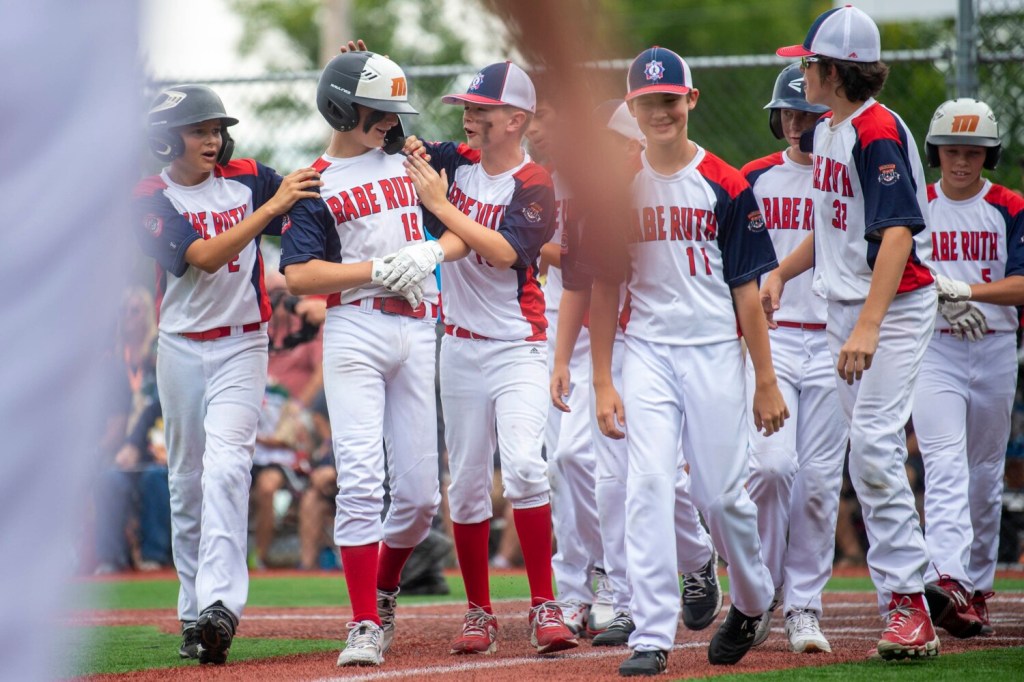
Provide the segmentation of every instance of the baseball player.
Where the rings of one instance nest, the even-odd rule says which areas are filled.
[[[1024,304],[1024,199],[1004,187],[992,183],[981,174],[996,167],[1002,146],[993,110],[984,102],[962,98],[944,102],[935,112],[924,143],[929,166],[942,168],[940,182],[928,186],[928,221],[932,242],[931,266],[936,273],[941,308],[924,359],[914,398],[914,423],[925,469],[925,538],[932,560],[926,572],[926,594],[933,622],[960,638],[991,631],[985,601],[992,591],[998,543],[1004,464],[1017,377],[1016,338],[1018,319],[1014,306]]]
[[[601,532],[595,495],[595,458],[589,418],[589,337],[584,329],[571,353],[573,384],[566,401],[577,409],[563,413],[553,405],[549,409],[545,439],[552,500],[552,520],[557,549],[552,561],[556,589],[566,625],[575,635],[587,634],[591,610],[596,597],[592,587],[591,574],[595,567],[604,563]],[[543,289],[546,307],[549,371],[555,355],[559,305],[562,295],[561,249],[570,216],[571,199],[566,182],[555,169],[556,138],[560,137],[558,111],[550,84],[541,80],[538,88],[537,105],[526,134],[531,150],[546,161],[555,191],[554,233],[550,241],[541,248],[542,265],[548,265]]]
[[[249,488],[257,425],[267,377],[268,347],[267,322],[272,312],[264,281],[259,242],[261,233],[280,233],[281,217],[299,198],[317,198],[318,172],[311,168],[299,169],[283,179],[275,171],[251,159],[231,160],[233,142],[226,128],[239,122],[226,114],[218,95],[205,86],[183,85],[163,90],[153,103],[148,116],[150,150],[169,165],[158,174],[141,180],[135,188],[136,232],[142,250],[158,264],[159,329],[157,379],[165,426],[172,516],[172,550],[180,583],[178,611],[183,637],[179,655],[206,663],[224,664],[247,597],[248,579],[246,556]]]
[[[435,324],[439,300],[435,278],[427,277],[402,295],[383,286],[396,258],[427,258],[431,261],[464,256],[469,251],[455,234],[444,234],[438,242],[425,242],[418,197],[398,154],[404,141],[399,114],[417,114],[408,102],[406,75],[394,61],[372,52],[357,50],[335,56],[322,71],[317,88],[317,108],[334,130],[327,151],[314,165],[323,179],[322,201],[296,206],[283,236],[281,265],[291,291],[297,294],[328,294],[328,311],[324,329],[324,384],[331,424],[338,485],[334,539],[340,551],[353,612],[346,644],[336,665],[381,665],[394,636],[396,599],[402,568],[415,547],[427,536],[440,501],[436,461]],[[384,441],[391,505],[382,523],[385,464]]]
[[[811,273],[803,274],[787,287],[771,338],[772,359],[786,403],[793,417],[774,439],[759,438],[751,421],[751,470],[747,488],[758,509],[758,526],[764,554],[777,596],[760,625],[755,646],[767,639],[773,608],[782,603],[788,644],[794,653],[832,651],[821,630],[822,593],[831,574],[839,499],[848,430],[838,400],[831,357],[825,336],[826,302],[811,292]],[[814,228],[810,154],[800,149],[800,138],[827,109],[804,99],[804,77],[798,64],[791,64],[778,75],[769,104],[769,126],[774,136],[788,144],[786,149],[748,163],[741,171],[752,187],[777,255],[781,258],[792,252]],[[755,380],[748,370],[748,393]]]
[[[904,465],[906,450],[904,427],[910,416],[914,386],[936,313],[936,295],[931,272],[922,263],[931,251],[924,218],[926,202],[922,167],[911,133],[897,115],[873,99],[884,84],[889,68],[880,61],[879,29],[867,14],[851,5],[826,11],[814,22],[803,44],[778,49],[778,56],[802,58],[807,102],[831,109],[816,125],[813,138],[812,193],[815,229],[766,279],[760,296],[771,325],[785,282],[815,265],[813,289],[827,299],[826,333],[838,374],[839,399],[850,428],[850,475],[860,501],[871,546],[867,558],[888,623],[876,647],[883,659],[938,655],[939,644],[925,606],[923,574],[929,560]]]
[[[626,101],[648,143],[632,185],[632,221],[624,238],[629,267],[628,292],[630,304],[622,366],[622,399],[612,381],[611,363],[620,284],[611,271],[595,281],[591,305],[591,336],[597,415],[604,435],[622,439],[621,425],[628,414],[626,501],[626,560],[633,591],[631,609],[636,628],[628,641],[633,653],[619,668],[620,676],[651,675],[666,671],[668,653],[674,643],[680,605],[675,556],[663,550],[665,539],[673,536],[676,476],[680,438],[690,466],[692,496],[728,566],[733,604],[707,650],[711,664],[734,664],[750,649],[757,624],[773,599],[771,577],[761,559],[755,508],[744,487],[747,471],[743,355],[736,332],[738,319],[756,369],[755,418],[768,436],[780,428],[788,414],[772,368],[767,329],[758,304],[756,278],[778,265],[751,188],[738,172],[688,138],[686,122],[699,97],[684,59],[668,49],[653,46],[636,57],[628,71]]]
[[[550,175],[522,149],[522,140],[536,107],[535,88],[526,73],[510,61],[488,65],[475,76],[466,93],[445,96],[443,103],[463,105],[467,144],[435,143],[426,145],[430,163],[415,153],[407,158],[407,168],[434,232],[454,232],[473,250],[467,258],[443,264],[445,334],[440,349],[440,381],[450,468],[449,502],[457,554],[470,606],[461,633],[451,646],[453,654],[490,653],[497,649],[497,622],[491,610],[488,580],[488,546],[493,452],[499,446],[504,493],[512,508],[531,591],[531,641],[542,654],[577,647],[577,639],[566,626],[552,591],[550,504],[546,465],[541,455],[547,414],[547,360],[545,302],[537,280],[537,260],[541,247],[550,240],[554,227],[555,204]]]
[[[627,644],[635,626],[629,605],[632,590],[626,571],[625,527],[627,456],[625,440],[605,437],[598,428],[595,401],[590,399],[585,407],[589,416],[596,458],[596,501],[599,509],[605,568],[611,585],[613,617],[607,627],[593,637],[593,646],[622,646]],[[682,619],[687,629],[700,630],[708,627],[720,611],[722,600],[716,572],[717,558],[710,538],[701,524],[689,494],[689,480],[680,457],[676,490],[675,525],[677,568],[683,574]],[[588,254],[582,253],[589,244],[582,243],[584,233],[577,221],[567,225],[562,244],[561,260],[564,285],[559,316],[562,323],[559,329],[551,381],[552,405],[564,411],[573,409],[573,392],[582,388],[572,362],[576,337],[587,333],[585,321],[593,279],[587,268]],[[639,167],[644,137],[624,100],[609,100],[594,110],[599,153]],[[616,327],[612,358],[613,385],[620,387],[624,337],[621,327]]]

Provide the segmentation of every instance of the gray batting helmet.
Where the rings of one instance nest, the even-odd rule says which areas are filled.
[[[937,146],[946,145],[968,145],[986,147],[985,169],[996,169],[1001,151],[1001,139],[996,118],[990,107],[984,102],[969,98],[958,98],[944,102],[938,107],[934,114],[925,139],[925,149],[928,162],[931,167],[940,166]]]
[[[359,104],[379,112],[402,114],[419,114],[408,102],[408,88],[405,74],[397,64],[386,57],[367,51],[346,52],[334,57],[323,70],[318,83],[316,96],[317,106],[321,114],[334,129],[344,132],[353,129],[359,122],[359,115],[353,104]]]
[[[822,114],[829,110],[825,106],[810,104],[805,98],[805,85],[804,76],[799,64],[795,63],[784,68],[777,78],[774,86],[772,100],[762,108],[770,110],[769,119],[769,125],[774,137],[782,140],[784,136],[781,123],[780,109],[793,109],[813,113]]]
[[[226,128],[238,124],[238,119],[228,116],[220,98],[211,88],[201,85],[177,85],[161,91],[153,102],[148,115],[148,133],[150,150],[162,161],[171,161],[184,153],[184,143],[176,128],[219,118],[222,124],[222,145],[216,162],[220,164],[227,163],[233,151],[234,143]]]

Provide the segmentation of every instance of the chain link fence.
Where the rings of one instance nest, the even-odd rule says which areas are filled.
[[[987,101],[998,115],[1004,138],[1003,163],[990,175],[994,181],[1018,189],[1024,149],[1024,0],[982,0],[966,26],[949,19],[914,24],[913,30],[933,44],[926,49],[883,52],[883,58],[891,67],[890,77],[879,99],[900,114],[922,145],[932,113],[943,100],[959,95],[975,95]],[[317,71],[271,74],[256,78],[204,80],[221,94],[229,111],[242,121],[233,131],[239,156],[252,156],[284,172],[309,164],[325,149],[330,131],[314,107]],[[772,55],[703,57],[684,53],[702,96],[691,120],[690,137],[736,166],[780,148],[768,129],[768,115],[762,108],[770,99],[775,78],[786,62]],[[464,90],[480,65],[407,66],[411,100],[422,115],[406,117],[406,126],[424,139],[462,139],[461,108],[441,104],[440,95]],[[968,35],[977,93],[958,91],[956,68],[958,36]],[[605,82],[624,81],[629,58],[592,65]],[[929,181],[937,178],[937,170],[928,169]],[[154,89],[169,83],[153,82]]]

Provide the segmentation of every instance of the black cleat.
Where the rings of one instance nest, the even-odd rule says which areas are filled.
[[[629,637],[635,629],[635,623],[628,613],[621,612],[616,614],[614,618],[604,630],[593,637],[592,646],[624,646],[628,644]]]
[[[748,617],[731,605],[728,614],[711,641],[708,651],[708,659],[711,664],[718,665],[731,665],[737,663],[750,649],[753,645],[758,625],[763,615]]]
[[[651,651],[633,651],[630,657],[619,666],[619,676],[652,676],[667,672],[667,652],[659,650]]]
[[[181,621],[181,630],[182,640],[178,651],[179,655],[182,659],[198,659],[200,643],[199,632],[195,621]]]
[[[720,612],[722,605],[722,597],[717,574],[717,553],[713,551],[710,559],[705,566],[696,572],[683,575],[682,606],[682,617],[685,627],[690,630],[698,631],[707,628],[714,620]]]
[[[237,624],[237,618],[223,606],[219,600],[202,611],[196,624],[199,635],[199,664],[225,664]]]

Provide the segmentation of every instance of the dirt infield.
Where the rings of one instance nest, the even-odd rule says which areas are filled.
[[[530,646],[525,601],[498,602],[494,606],[500,625],[498,653],[485,657],[455,657],[448,654],[448,645],[458,630],[465,607],[461,604],[403,605],[399,602],[396,639],[382,668],[343,669],[335,667],[336,653],[320,653],[234,663],[222,667],[186,668],[141,671],[127,674],[94,676],[87,679],[108,681],[137,680],[169,682],[177,680],[414,680],[431,679],[462,680],[484,679],[502,682],[529,682],[557,676],[558,682],[618,680],[617,665],[628,655],[626,649],[593,648],[587,640],[567,654],[538,657]],[[863,660],[882,630],[873,593],[827,593],[822,626],[833,647],[833,654],[797,655],[787,651],[782,617],[776,616],[769,641],[746,656],[737,666],[725,667],[709,666],[705,650],[728,605],[714,625],[699,633],[680,629],[667,671],[672,678],[699,677],[719,674],[753,672]],[[249,608],[240,626],[238,637],[337,638],[341,646],[348,610],[316,608]],[[941,650],[948,653],[989,648],[1024,645],[1024,594],[997,595],[990,604],[996,637],[958,640],[940,630]],[[77,625],[153,625],[168,633],[178,633],[178,623],[166,610],[85,612],[72,621]]]

